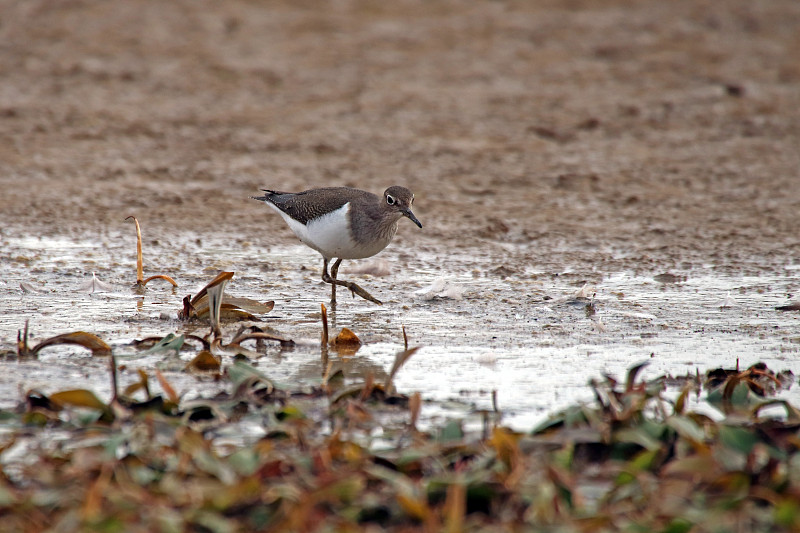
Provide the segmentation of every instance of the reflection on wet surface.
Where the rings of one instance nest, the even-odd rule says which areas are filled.
[[[800,372],[800,314],[774,310],[790,298],[796,285],[797,267],[781,264],[758,275],[738,276],[716,272],[712,265],[678,272],[536,272],[531,249],[508,247],[493,255],[466,248],[450,252],[445,261],[431,250],[411,256],[391,247],[378,257],[388,261],[391,270],[387,276],[351,276],[386,304],[380,307],[342,293],[337,309],[328,311],[332,334],[348,326],[366,343],[354,356],[329,355],[349,379],[372,373],[380,380],[390,370],[395,353],[403,349],[402,326],[406,328],[411,346],[422,346],[394,379],[400,393],[421,392],[426,400],[422,413],[433,425],[453,410],[491,409],[493,389],[506,424],[522,429],[529,428],[547,414],[590,395],[585,383],[606,373],[622,377],[629,366],[648,359],[644,376],[700,374],[713,367],[745,367],[762,360],[772,369]],[[298,342],[292,349],[268,343],[255,365],[276,381],[293,385],[319,383],[325,370],[320,353],[320,303],[327,303],[329,288],[318,279],[320,256],[302,246],[268,249],[247,245],[186,235],[170,242],[145,245],[145,275],[168,274],[181,285],[177,289],[154,280],[145,290],[135,289],[135,245],[128,232],[87,240],[2,237],[4,278],[0,283],[0,350],[13,353],[18,329],[29,319],[33,344],[55,334],[81,330],[98,334],[120,354],[135,354],[131,340],[174,333],[207,333],[204,322],[184,323],[176,319],[184,296],[194,293],[223,269],[237,272],[226,292],[262,301],[275,300],[275,309],[263,318],[265,325]],[[111,392],[106,361],[77,346],[57,346],[43,349],[38,360],[3,359],[0,381],[0,407],[11,407],[30,387],[49,392],[75,387],[90,388],[106,399]],[[122,386],[137,379],[136,368],[161,368],[184,399],[213,395],[225,385],[182,372],[183,365],[196,353],[194,345],[180,356],[120,357]],[[94,273],[111,291],[89,293],[84,286]],[[435,285],[458,288],[442,298],[424,290]],[[782,395],[800,401],[797,386]],[[230,322],[223,332],[231,337],[239,326]],[[344,263],[342,271],[362,265],[364,261]]]

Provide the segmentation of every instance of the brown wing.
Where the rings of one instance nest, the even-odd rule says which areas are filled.
[[[298,193],[290,193],[268,190],[263,190],[267,195],[258,198],[269,202],[294,219],[305,225],[310,221],[342,207],[345,203],[353,201],[364,195],[371,195],[371,193],[347,187],[333,187],[313,189]]]

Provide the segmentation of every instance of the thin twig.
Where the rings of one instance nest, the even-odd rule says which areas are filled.
[[[329,336],[328,327],[328,323],[327,310],[323,302],[321,304],[322,322],[323,331],[322,332],[322,346],[327,348]]]
[[[112,387],[112,403],[116,401],[118,397],[117,367],[115,357],[113,354],[110,354],[109,359],[110,363],[110,367]]]
[[[141,232],[139,222],[135,216],[128,216],[125,220],[132,219],[135,223],[137,235],[137,282],[138,286],[143,284],[143,266],[142,243]]]

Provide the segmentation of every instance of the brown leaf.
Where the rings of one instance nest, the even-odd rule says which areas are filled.
[[[397,502],[405,513],[419,521],[423,522],[427,520],[431,514],[431,511],[426,500],[426,499],[418,497],[408,494],[398,493],[396,497]]]
[[[207,294],[208,289],[219,284],[220,283],[228,281],[233,278],[235,272],[220,272],[217,276],[195,295],[190,301],[191,305],[196,307],[200,299]]]
[[[135,216],[129,216],[124,220],[133,220],[136,228],[137,236],[137,284],[142,284],[143,280],[143,263],[142,246],[142,242],[140,226],[138,220]]]
[[[333,340],[331,344],[341,355],[352,355],[356,353],[361,346],[362,343],[355,333],[345,327],[341,331]]]
[[[279,341],[282,346],[293,346],[296,344],[293,340],[284,338],[264,332],[251,332],[253,333],[242,334],[233,339],[229,345],[238,345],[247,340],[272,340]]]
[[[27,319],[25,322],[24,330],[22,331],[18,330],[17,341],[17,353],[18,357],[36,356],[30,349],[28,345],[29,331],[29,324]]]
[[[272,311],[274,307],[274,301],[260,302],[256,300],[244,297],[237,297],[225,296],[223,299],[223,305],[227,304],[255,314],[266,314]]]
[[[104,496],[109,486],[113,471],[113,467],[109,463],[105,463],[102,467],[100,475],[89,488],[85,495],[81,515],[82,519],[89,522],[98,520],[103,515],[103,506]]]
[[[354,332],[349,329],[345,327],[341,331],[335,338],[332,343],[335,345],[360,345],[362,344],[360,340]]]
[[[217,358],[209,351],[203,350],[185,366],[185,370],[214,371],[219,371],[221,366],[221,361]]]
[[[258,318],[248,312],[228,303],[222,303],[220,309],[220,318],[224,319],[245,320],[258,320]],[[208,316],[210,310],[208,305],[203,306],[201,302],[201,307],[196,308],[195,315],[196,318],[204,318]]]
[[[399,370],[414,353],[416,353],[419,347],[415,347],[408,350],[405,350],[396,354],[394,363],[385,382],[384,387],[387,392],[391,390],[392,381]]]
[[[321,302],[321,313],[322,327],[323,327],[321,343],[323,348],[326,348],[328,344],[329,334],[328,324],[327,311],[326,306]]]
[[[416,425],[420,415],[421,407],[422,402],[420,393],[418,391],[413,393],[409,399],[410,425],[412,429],[416,430]]]
[[[77,331],[52,337],[43,341],[35,346],[29,353],[36,355],[42,349],[48,346],[63,344],[76,344],[82,346],[91,350],[93,356],[111,355],[111,347],[94,334],[81,331]]]
[[[170,283],[174,287],[178,287],[178,284],[170,277],[166,275],[153,275],[143,280],[140,284],[144,286],[151,281],[155,279],[162,279]]]
[[[466,487],[464,483],[453,483],[448,488],[444,508],[445,522],[446,526],[445,531],[449,533],[453,533],[463,531],[463,527],[466,510]]]
[[[99,399],[92,391],[84,389],[77,389],[58,392],[49,396],[50,401],[61,408],[66,406],[83,407],[105,411],[108,409],[108,406]]]
[[[170,401],[178,405],[179,399],[174,389],[166,378],[161,372],[160,370],[156,369],[155,373],[161,387],[164,392],[167,396]]]
[[[663,476],[673,476],[692,480],[697,483],[702,482],[711,482],[718,478],[721,473],[721,467],[711,455],[701,455],[697,454],[669,462],[661,471]]]

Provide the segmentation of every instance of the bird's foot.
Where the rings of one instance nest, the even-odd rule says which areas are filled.
[[[374,297],[372,295],[355,283],[346,281],[341,281],[337,280],[337,284],[341,284],[349,289],[353,295],[353,296],[357,295],[367,300],[382,306],[382,302]]]
[[[332,277],[325,272],[324,272],[322,277],[323,281],[332,285],[331,307],[336,305],[336,297],[335,286],[341,286],[350,290],[353,296],[358,295],[364,299],[382,306],[382,302],[374,297],[368,292],[355,283],[350,281],[340,280]]]

